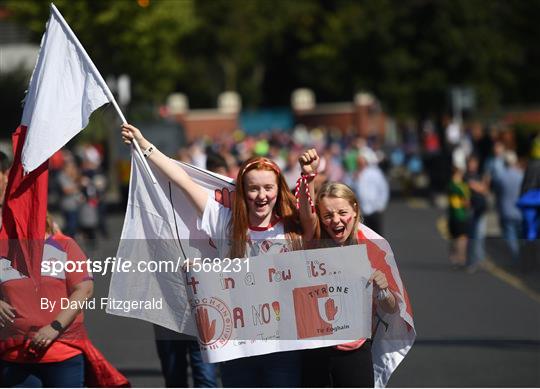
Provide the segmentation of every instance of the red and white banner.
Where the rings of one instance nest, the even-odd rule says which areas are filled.
[[[331,346],[371,337],[372,325],[372,286],[368,281],[373,271],[367,258],[366,245],[352,245],[347,247],[297,251],[231,260],[208,261],[199,266],[198,261],[191,265],[187,280],[190,308],[196,319],[200,343],[204,358],[209,362],[220,362],[238,358],[284,351]]]

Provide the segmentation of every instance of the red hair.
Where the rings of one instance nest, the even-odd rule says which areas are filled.
[[[301,231],[295,197],[290,191],[286,182],[278,166],[272,161],[264,157],[254,156],[245,161],[241,166],[236,181],[236,194],[234,198],[232,209],[232,216],[230,228],[231,250],[229,254],[231,258],[241,258],[246,256],[246,247],[248,240],[249,219],[244,184],[244,177],[246,173],[252,170],[263,170],[275,172],[278,189],[278,196],[274,207],[272,213],[280,218],[284,224],[284,228],[287,239],[295,250],[302,248]]]

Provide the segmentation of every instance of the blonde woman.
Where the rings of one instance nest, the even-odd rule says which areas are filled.
[[[312,246],[319,247],[337,247],[355,244],[365,244],[367,248],[368,258],[374,271],[370,279],[374,289],[373,294],[374,298],[373,303],[374,324],[373,339],[378,327],[380,315],[392,315],[398,311],[398,297],[410,311],[407,294],[401,286],[401,279],[395,279],[387,259],[389,247],[383,238],[361,223],[361,215],[358,201],[353,191],[347,186],[340,183],[330,182],[325,184],[318,190],[314,204],[308,199],[313,195],[313,191],[300,190],[300,207],[305,208],[304,213],[313,204],[316,212],[312,212],[312,220],[315,225]],[[371,346],[371,339],[360,339],[354,342],[331,347],[303,351],[303,386],[366,387],[373,387],[376,379],[374,369]],[[305,152],[299,159],[303,174],[313,176],[318,168],[318,155],[313,148]]]

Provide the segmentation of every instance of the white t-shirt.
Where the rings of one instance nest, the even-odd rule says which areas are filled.
[[[231,242],[229,230],[232,214],[232,210],[223,206],[210,196],[208,199],[202,217],[197,219],[197,228],[203,231],[210,236],[216,247],[221,258],[229,257]],[[268,253],[272,254],[286,252],[292,250],[291,246],[286,237],[283,222],[279,219],[277,222],[266,227],[250,227],[248,231],[248,242],[246,248],[246,255],[251,257]]]
[[[381,212],[385,210],[389,200],[389,187],[384,175],[378,166],[374,165],[368,165],[358,176],[356,183],[356,191],[361,209],[364,215],[370,215],[376,212]]]

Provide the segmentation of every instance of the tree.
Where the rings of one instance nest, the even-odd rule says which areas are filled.
[[[196,1],[195,6],[195,14],[199,22],[196,28],[182,41],[181,50],[186,51],[194,66],[187,70],[189,74],[179,82],[179,88],[188,93],[191,101],[194,95],[196,105],[214,104],[217,96],[222,90],[238,90],[247,106],[256,106],[267,102],[263,89],[268,76],[268,70],[280,65],[273,61],[277,54],[283,52],[286,27],[291,26],[291,21],[303,10],[309,8],[309,2],[303,1],[295,2],[256,0],[245,1],[241,0],[214,0],[212,1]]]
[[[55,4],[75,33],[104,77],[110,74],[115,75],[125,73],[131,76],[134,100],[162,102],[166,95],[174,91],[176,81],[185,69],[187,61],[176,49],[180,38],[191,31],[196,24],[193,12],[193,4],[191,0],[152,0],[145,6],[140,6],[137,1],[84,1],[56,0]],[[6,5],[16,19],[27,26],[34,34],[34,39],[38,42],[44,31],[49,12],[49,1],[25,1],[9,0]]]
[[[525,103],[539,99],[540,70],[529,66],[540,58],[540,50],[533,39],[540,36],[540,0],[412,0],[401,2],[386,0],[307,0],[285,1],[251,0],[169,0],[78,1],[58,0],[57,4],[104,75],[126,73],[132,76],[135,98],[142,101],[162,102],[167,94],[176,90],[187,93],[191,106],[213,106],[219,93],[225,90],[237,90],[246,107],[288,105],[292,90],[298,87],[310,87],[315,91],[318,101],[350,101],[356,91],[365,90],[373,92],[391,113],[406,116],[440,115],[449,110],[448,93],[451,86],[471,86],[476,90],[479,109],[492,110],[504,103]],[[31,28],[40,39],[48,11],[47,1],[7,1],[16,18]]]
[[[0,120],[2,131],[2,136],[6,136],[16,129],[21,124],[22,110],[22,100],[24,97],[24,92],[28,84],[29,78],[26,72],[18,70],[12,72],[0,74],[0,89],[2,92],[0,95]]]

